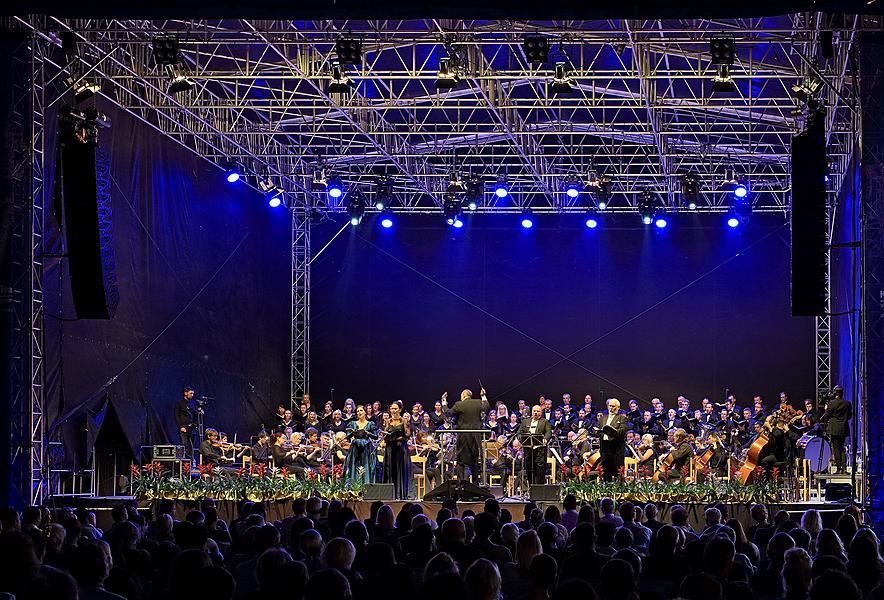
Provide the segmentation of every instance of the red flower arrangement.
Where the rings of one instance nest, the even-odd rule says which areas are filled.
[[[134,476],[138,476],[139,474],[139,468],[137,464],[133,463],[130,466],[130,470],[132,475]]]
[[[323,462],[320,467],[320,475],[324,478],[326,477],[327,471],[326,464]]]
[[[689,472],[689,468],[688,465],[683,465],[681,469],[681,474],[683,478],[687,477]]]
[[[775,466],[775,467],[772,468],[771,476],[772,474],[772,479],[776,481],[779,477],[780,472],[779,468]]]
[[[212,473],[212,465],[213,464],[210,463],[206,464],[200,464],[199,467],[199,473],[201,477]]]
[[[153,472],[153,463],[148,463],[144,465],[144,469],[148,474],[152,474]]]
[[[618,471],[618,475],[621,479],[625,477],[626,470],[625,466],[620,466],[617,471]]]
[[[317,478],[317,473],[311,469],[312,470],[306,471],[307,478],[312,481],[315,481]]]
[[[246,467],[242,466],[237,470],[236,476],[241,479],[244,476],[245,472],[245,468]]]
[[[256,464],[254,463],[250,463],[249,468],[249,477],[253,477],[254,475]]]
[[[159,476],[161,474],[163,466],[161,462],[157,461],[154,464],[154,469],[155,473]]]
[[[601,478],[604,476],[604,467],[600,464],[599,464],[596,469],[596,470],[600,479]]]
[[[284,479],[288,477],[289,473],[288,474],[288,470],[286,467],[282,467],[280,471],[280,476]]]
[[[580,467],[579,467],[575,465],[572,470],[573,476],[577,477],[580,473]]]
[[[333,467],[333,478],[336,479],[341,479],[343,476],[343,466],[340,464],[338,464]]]
[[[257,471],[258,475],[259,478],[263,478],[265,477],[266,469],[266,464],[262,463],[259,463],[257,467]]]
[[[182,468],[184,475],[189,476],[191,471],[191,464],[189,460],[188,461],[184,461],[182,464]]]

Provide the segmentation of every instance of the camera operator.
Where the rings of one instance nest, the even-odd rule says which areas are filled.
[[[190,403],[194,396],[194,390],[190,387],[184,387],[182,398],[174,405],[174,418],[179,436],[179,444],[184,447],[184,453],[185,457],[192,459],[193,453],[193,443],[192,432],[194,425],[194,417],[190,407]]]
[[[831,397],[828,402],[824,413],[820,419],[821,423],[825,424],[832,450],[833,459],[837,473],[846,473],[846,465],[845,442],[849,434],[849,422],[852,416],[852,406],[850,402],[844,399],[844,391],[842,386],[835,386],[832,391]]]

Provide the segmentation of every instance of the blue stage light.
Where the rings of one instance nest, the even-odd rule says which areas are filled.
[[[529,211],[525,211],[522,215],[520,223],[522,227],[526,229],[532,229],[535,223],[533,216]]]
[[[465,222],[458,217],[456,217],[451,224],[454,227],[459,229],[463,227]]]
[[[283,192],[280,188],[275,188],[268,191],[265,196],[268,202],[268,204],[271,208],[275,208],[279,207],[282,203],[283,197]]]
[[[596,228],[599,224],[597,219],[594,217],[588,217],[585,222],[586,227],[592,229]]]
[[[565,178],[564,189],[566,196],[572,199],[576,199],[580,194],[583,188],[582,182],[578,176],[574,175],[570,175]]]
[[[668,220],[664,217],[662,216],[658,216],[655,221],[655,225],[656,227],[661,229],[666,228],[668,224]]]
[[[740,221],[737,217],[733,216],[732,216],[727,219],[727,225],[732,228],[735,228],[739,226],[740,222]]]
[[[344,189],[343,183],[338,177],[333,177],[328,180],[326,189],[329,196],[335,199],[339,198],[343,195]]]
[[[393,226],[394,222],[392,218],[388,216],[386,216],[381,219],[381,226],[384,228],[390,228]]]
[[[234,170],[229,170],[226,175],[226,180],[230,183],[234,183],[239,181],[241,176],[239,172]]]
[[[600,196],[598,202],[598,206],[599,210],[605,210],[607,207],[607,202],[604,198]]]
[[[230,159],[226,159],[222,164],[225,172],[225,178],[228,183],[236,183],[242,178],[242,170],[236,162]]]
[[[740,183],[735,186],[733,192],[734,196],[741,199],[747,197],[749,191],[747,186]]]
[[[648,225],[652,224],[652,217],[649,215],[643,215],[642,220],[643,224]]]
[[[566,191],[567,196],[571,198],[575,198],[579,196],[580,190],[574,187],[569,187]]]
[[[502,199],[508,196],[509,192],[509,187],[505,179],[500,178],[495,184],[493,188],[496,198]]]

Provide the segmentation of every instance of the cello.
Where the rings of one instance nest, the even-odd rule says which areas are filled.
[[[744,485],[748,483],[760,461],[762,451],[769,441],[768,435],[766,430],[762,430],[748,449],[745,461],[739,470],[736,476],[738,481]]]

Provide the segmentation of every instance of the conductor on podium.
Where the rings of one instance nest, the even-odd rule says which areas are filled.
[[[480,398],[473,398],[472,390],[464,389],[461,393],[460,401],[456,402],[452,408],[448,410],[448,416],[456,421],[456,429],[479,430],[483,425],[483,415],[488,409],[489,405],[484,388],[480,390]],[[468,481],[467,468],[474,483],[479,483],[480,471],[481,443],[482,433],[459,433],[457,437],[456,449],[457,457],[457,478],[462,481]],[[447,405],[447,391],[442,398],[443,406]]]

